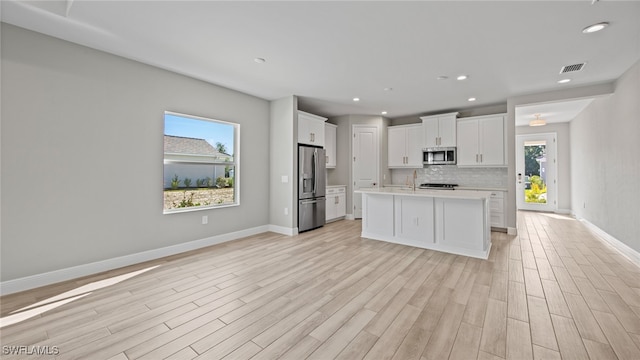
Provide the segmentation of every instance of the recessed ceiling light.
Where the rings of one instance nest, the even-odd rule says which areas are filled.
[[[387,87],[382,90],[387,91],[391,91],[394,89],[390,87]]]
[[[382,111],[381,113],[382,115],[386,115],[387,113],[387,111]]]
[[[264,63],[267,61],[263,58],[254,58],[254,62],[259,63]]]
[[[355,98],[354,96],[353,101],[356,102],[360,101],[360,98],[356,97]]]
[[[447,80],[448,78],[448,76],[442,75],[440,76],[439,77],[438,75],[437,80]]]
[[[584,33],[591,33],[596,32],[602,30],[608,26],[610,24],[607,22],[601,22],[586,27],[581,31]]]
[[[467,101],[471,102],[476,101],[476,98],[475,97],[471,97],[467,99],[469,100]]]
[[[457,78],[457,80],[465,80],[469,77],[466,75],[459,75]]]
[[[571,81],[571,79],[562,79],[558,81],[559,84],[563,84],[567,83]]]

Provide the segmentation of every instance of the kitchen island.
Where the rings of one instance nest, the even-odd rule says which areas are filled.
[[[362,194],[362,237],[428,249],[485,259],[488,257],[491,246],[489,207],[491,192],[485,191],[455,190],[428,190],[404,188],[383,188],[360,189],[355,192]]]

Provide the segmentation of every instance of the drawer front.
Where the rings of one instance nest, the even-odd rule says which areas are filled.
[[[503,213],[504,211],[504,199],[500,198],[491,198],[490,201],[490,209],[491,213]]]
[[[332,194],[336,194],[338,189],[334,188],[328,188],[327,187],[326,192],[327,195]]]
[[[493,227],[505,227],[505,221],[504,214],[502,213],[496,213],[492,212],[490,216],[490,225]]]

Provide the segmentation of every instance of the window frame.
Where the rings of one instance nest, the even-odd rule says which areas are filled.
[[[162,188],[163,194],[163,215],[175,214],[189,212],[225,208],[239,206],[240,202],[240,133],[241,125],[238,123],[199,116],[170,111],[164,111],[163,116],[163,139],[166,135],[166,116],[170,115],[194,120],[203,121],[233,126],[233,137],[232,162],[220,161],[193,161],[172,159],[168,160],[165,157],[164,140],[163,143],[163,184]],[[164,209],[164,196],[165,188],[164,184],[165,168],[167,164],[204,165],[220,166],[218,165],[232,166],[234,170],[233,180],[234,202],[223,204],[214,204],[186,207],[182,208],[168,209]]]

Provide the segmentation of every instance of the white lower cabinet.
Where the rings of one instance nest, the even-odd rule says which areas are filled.
[[[490,201],[490,225],[493,227],[506,228],[505,209],[505,191],[492,191]]]
[[[345,217],[346,213],[346,187],[332,187],[326,189],[326,221],[330,221],[338,219]]]

